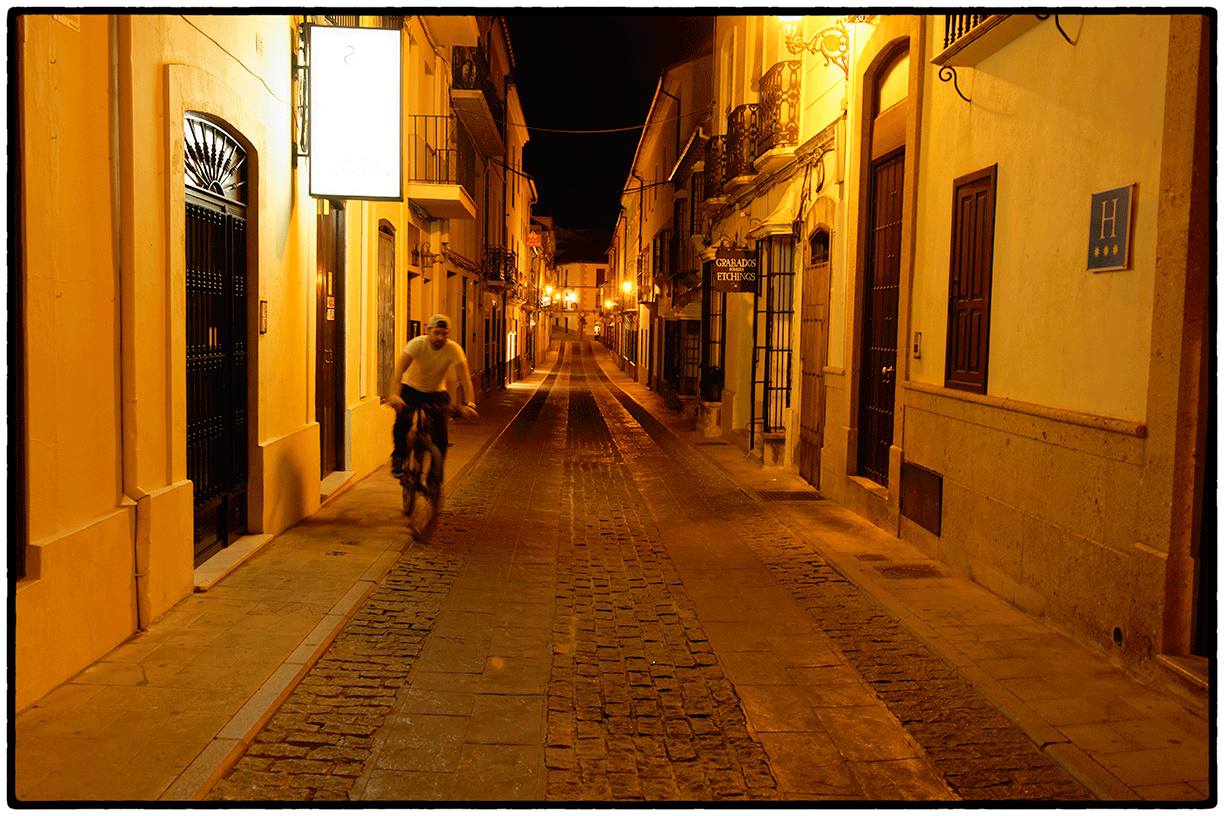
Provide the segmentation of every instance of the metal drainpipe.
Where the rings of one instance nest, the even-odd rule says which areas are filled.
[[[680,139],[682,108],[681,98],[672,94],[664,90],[660,84],[660,92],[672,98],[677,101],[677,115],[675,133],[675,140],[674,159],[677,163],[679,159]]]
[[[121,146],[120,131],[119,22],[117,14],[109,16],[109,75],[108,136],[110,155],[110,187],[112,234],[118,239],[114,242],[113,255],[117,293],[119,364],[120,418],[120,468],[123,494],[119,504],[136,508],[133,548],[137,630],[145,630],[150,622],[149,581],[151,509],[150,495],[137,485],[134,438],[135,414],[127,421],[127,407],[136,403],[134,375],[125,377],[125,359],[130,343],[125,343],[126,327],[132,324],[133,317],[125,288],[127,271],[123,266],[120,153]]]

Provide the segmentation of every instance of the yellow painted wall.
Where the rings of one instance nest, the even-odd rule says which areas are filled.
[[[27,303],[25,314],[28,532],[27,579],[17,585],[15,648],[21,669],[15,690],[17,708],[23,707],[107,651],[134,629],[134,504],[122,502],[120,381],[119,284],[113,235],[110,166],[108,160],[108,28],[105,16],[79,15],[75,28],[48,15],[25,15],[20,53],[23,88],[22,121],[24,231],[21,235]]]
[[[1156,223],[1169,23],[1166,16],[1106,15],[1064,18],[1078,44],[1069,46],[1049,19],[974,68],[959,70],[959,86],[974,104],[965,103],[929,64],[920,183],[912,330],[923,332],[924,359],[910,361],[911,379],[943,385],[953,179],[998,163],[988,394],[1058,408],[1142,422],[1146,406],[1156,239]],[[1130,270],[1094,274],[1086,270],[1091,194],[1138,183]],[[943,19],[935,15],[928,22],[933,38]]]

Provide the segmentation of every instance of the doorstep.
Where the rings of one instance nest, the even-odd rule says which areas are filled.
[[[355,475],[355,471],[333,471],[321,480],[320,487],[320,500],[321,504],[326,502],[351,484]]]
[[[242,536],[194,569],[194,592],[205,592],[264,547],[273,539],[272,535],[261,534]]]

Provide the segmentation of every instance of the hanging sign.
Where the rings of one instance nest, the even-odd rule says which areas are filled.
[[[712,278],[714,290],[724,292],[755,292],[757,288],[758,268],[758,258],[756,254],[743,249],[718,249],[715,254]]]
[[[402,200],[401,77],[401,32],[397,30],[310,25],[308,29],[310,56],[309,112],[310,118],[310,196],[372,200]]]
[[[530,248],[537,248],[541,247],[541,234],[537,231],[530,231],[527,235],[526,246]]]
[[[1106,192],[1093,194],[1091,200],[1090,227],[1087,270],[1095,272],[1129,269],[1129,255],[1132,207],[1134,184]]]

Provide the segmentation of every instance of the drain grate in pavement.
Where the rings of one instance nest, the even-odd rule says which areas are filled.
[[[856,558],[863,561],[886,561],[890,560],[887,556],[876,554],[857,554]]]
[[[758,497],[763,501],[793,501],[816,500],[822,497],[817,491],[765,491],[758,493]]]
[[[879,567],[875,568],[882,573],[885,577],[897,579],[938,578],[948,577],[933,565],[901,565],[899,566]]]

